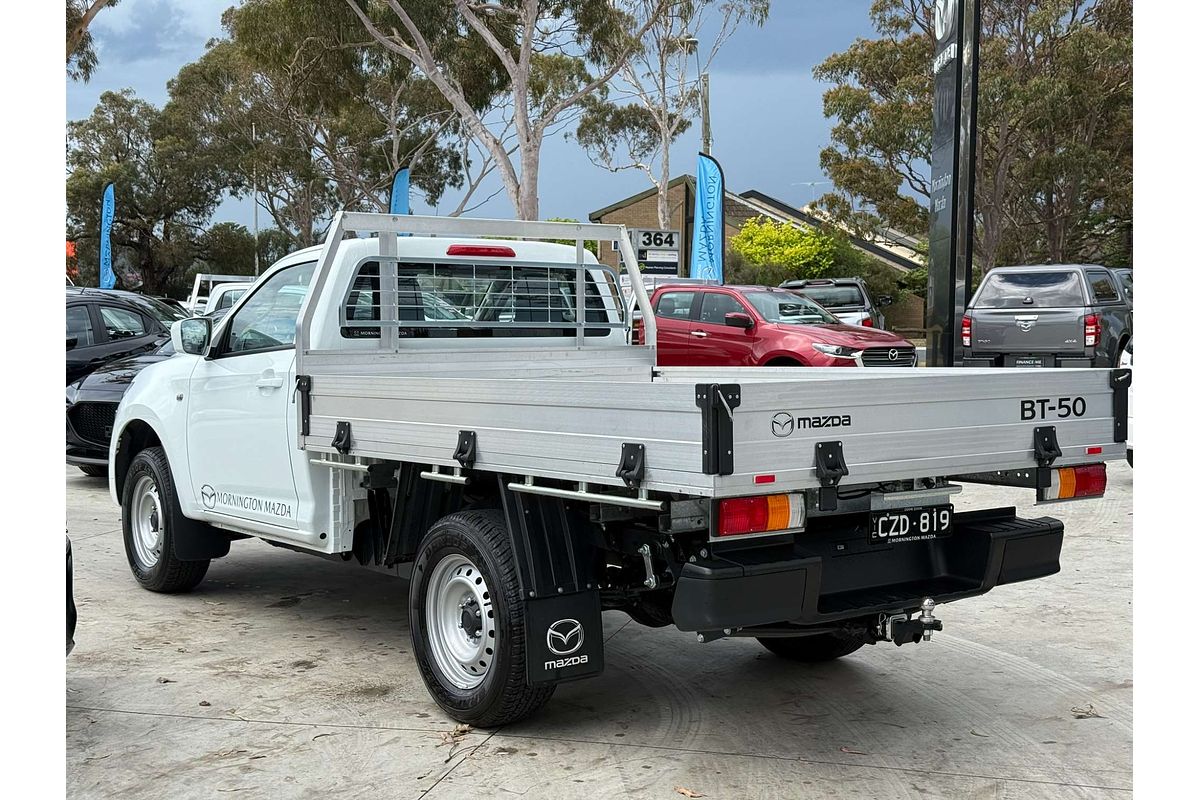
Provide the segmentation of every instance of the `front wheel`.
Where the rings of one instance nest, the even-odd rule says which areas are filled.
[[[779,656],[790,660],[809,663],[816,663],[834,660],[850,654],[861,648],[866,643],[861,637],[848,634],[832,633],[824,633],[806,636],[786,637],[762,637],[757,639],[766,649]]]
[[[182,561],[174,556],[174,521],[182,518],[167,458],[161,447],[143,449],[134,457],[125,479],[122,500],[122,531],[127,558],[135,578],[142,587],[155,592],[172,593],[189,591],[202,581],[210,564],[209,560]]]
[[[555,685],[530,686],[526,680],[527,645],[524,612],[515,560],[505,519],[498,510],[456,512],[438,521],[424,538],[415,562],[409,597],[409,620],[414,652],[424,683],[438,705],[456,720],[483,728],[515,722],[532,714],[550,699]]]

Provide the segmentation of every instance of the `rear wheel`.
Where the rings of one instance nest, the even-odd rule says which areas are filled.
[[[107,477],[108,473],[108,466],[103,464],[96,465],[88,464],[77,465],[79,470],[84,474],[91,477]]]
[[[851,654],[861,648],[866,643],[861,637],[838,633],[824,633],[806,636],[786,637],[763,637],[757,639],[766,649],[779,656],[790,660],[809,663],[829,661]]]
[[[457,512],[437,521],[423,541],[415,561],[409,600],[409,622],[416,659],[427,689],[441,708],[458,721],[482,727],[507,724],[531,715],[552,697],[554,685],[530,686],[526,681],[527,646],[523,603],[508,529],[501,511],[489,510]]]
[[[176,558],[174,548],[174,521],[182,517],[167,459],[162,448],[152,447],[140,451],[132,461],[125,479],[122,500],[122,529],[127,558],[135,578],[142,587],[155,592],[172,593],[189,591],[202,581],[210,564],[209,560],[183,561]]]

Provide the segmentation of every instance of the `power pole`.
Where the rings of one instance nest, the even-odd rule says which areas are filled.
[[[700,74],[701,107],[702,123],[702,152],[706,154],[711,154],[712,139],[711,135],[710,118],[709,85],[709,75],[706,71]]]
[[[259,252],[258,198],[257,175],[257,157],[256,134],[256,124],[252,121],[252,139],[253,157],[252,172],[253,194],[254,261],[254,273],[256,277],[260,275]]]

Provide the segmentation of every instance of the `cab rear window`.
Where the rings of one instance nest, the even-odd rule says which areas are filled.
[[[985,279],[973,304],[979,308],[1019,308],[1040,307],[1047,308],[1081,306],[1086,305],[1083,286],[1078,274],[1073,271],[1040,271],[1036,272],[1004,273],[991,272]]]
[[[385,270],[395,270],[396,295],[394,299],[380,297],[380,261],[371,260],[359,265],[342,307],[341,336],[354,339],[378,339],[383,325],[396,325],[401,337],[460,337],[553,336],[574,335],[574,329],[554,328],[555,323],[572,325],[576,322],[575,267],[514,266],[391,262],[383,262]],[[605,325],[585,328],[586,336],[605,336],[613,326],[591,272],[586,274],[585,307],[586,322]],[[396,323],[382,322],[383,309],[390,305],[394,308]],[[621,315],[619,306],[613,314]]]

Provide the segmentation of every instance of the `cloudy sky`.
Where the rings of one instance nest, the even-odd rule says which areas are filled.
[[[798,205],[827,190],[829,185],[808,185],[825,180],[818,163],[819,150],[828,142],[829,123],[821,113],[821,95],[825,87],[812,79],[811,67],[858,38],[872,35],[866,0],[776,0],[766,27],[740,29],[719,54],[711,72],[713,151],[722,164],[730,190],[758,189]],[[67,82],[67,118],[76,119],[89,115],[102,91],[130,87],[143,99],[159,104],[166,100],[166,83],[182,65],[202,55],[206,41],[221,34],[219,15],[233,0],[123,0],[117,8],[103,10],[92,25],[100,63],[89,84]],[[614,175],[593,165],[574,143],[557,138],[543,148],[540,191],[542,216],[586,219],[590,212],[650,186],[641,174],[630,171]],[[694,156],[699,147],[699,125],[695,125],[672,149],[672,162],[675,174],[694,171]],[[251,203],[230,199],[221,206],[213,220],[251,223]],[[503,192],[473,215],[510,217],[511,208]],[[441,203],[451,209],[458,199],[447,196]]]

